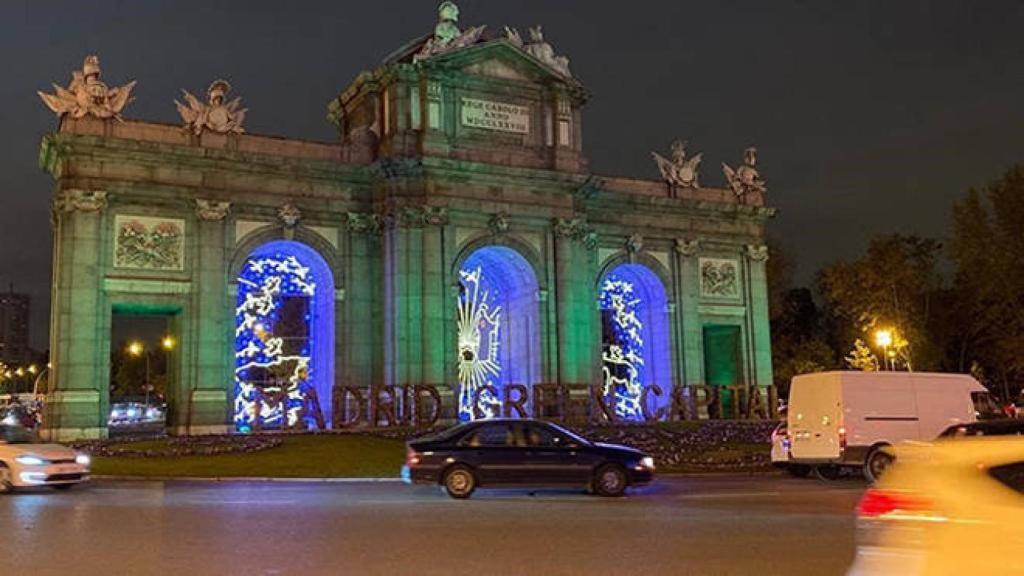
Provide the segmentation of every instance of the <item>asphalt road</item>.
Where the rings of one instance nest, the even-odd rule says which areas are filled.
[[[410,487],[397,483],[307,483],[95,482],[68,492],[32,491],[0,497],[0,573],[7,575],[140,575],[417,574],[585,574],[816,575],[842,574],[852,560],[854,543],[853,509],[864,485],[850,481],[833,483],[774,477],[661,477],[654,485],[620,500],[592,497],[573,491],[478,491],[470,501],[453,501],[433,487]]]

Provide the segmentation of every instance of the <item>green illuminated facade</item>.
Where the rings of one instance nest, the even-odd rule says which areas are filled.
[[[53,315],[51,325],[52,385],[44,428],[54,438],[106,436],[112,317],[117,314],[167,314],[179,344],[172,354],[168,425],[173,433],[223,433],[237,424],[236,387],[239,276],[255,252],[272,241],[287,240],[306,246],[328,266],[333,286],[315,296],[332,307],[330,327],[318,327],[317,342],[330,329],[330,362],[313,363],[330,388],[427,385],[440,389],[446,419],[458,415],[459,367],[468,355],[460,338],[458,311],[467,286],[459,274],[471,263],[502,282],[490,297],[505,298],[499,352],[505,377],[525,385],[548,383],[579,389],[602,384],[602,281],[624,263],[642,266],[663,291],[665,302],[647,314],[661,327],[644,346],[659,355],[658,385],[703,384],[768,387],[772,380],[765,272],[764,225],[773,213],[759,193],[740,198],[732,189],[671,186],[665,182],[599,176],[592,171],[582,151],[582,111],[589,94],[564,68],[521,40],[484,30],[460,45],[428,51],[422,38],[397,52],[372,72],[363,73],[329,105],[329,118],[338,128],[338,142],[321,143],[246,134],[184,131],[179,127],[141,121],[64,117],[56,133],[44,138],[39,162],[55,178]],[[340,427],[338,394],[318,394],[325,420]]]

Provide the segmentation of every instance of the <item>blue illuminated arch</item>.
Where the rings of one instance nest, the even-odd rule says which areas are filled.
[[[518,251],[506,246],[490,245],[473,250],[459,268],[458,364],[459,372],[459,418],[463,420],[501,415],[504,388],[509,384],[531,385],[540,381],[540,340],[539,285],[532,266]],[[490,393],[484,386],[491,386],[497,394]]]
[[[330,267],[317,251],[304,244],[289,240],[275,240],[262,245],[252,251],[239,271],[236,313],[234,416],[236,429],[243,432],[258,428],[309,427],[330,427],[334,363],[334,280]]]
[[[672,385],[671,366],[671,341],[669,327],[668,301],[664,284],[656,273],[643,264],[623,263],[612,268],[603,276],[598,288],[602,314],[602,371],[605,395],[614,397],[614,407],[617,417],[632,420],[643,419],[642,390],[656,383],[664,393],[660,397],[652,396],[648,399],[649,407],[668,405]]]

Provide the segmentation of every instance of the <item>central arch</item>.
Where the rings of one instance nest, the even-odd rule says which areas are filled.
[[[334,360],[334,281],[330,267],[318,252],[305,244],[290,240],[275,240],[259,246],[251,252],[238,274],[238,291],[235,315],[235,373],[234,420],[236,431],[247,432],[256,429],[330,427]]]
[[[539,287],[533,267],[519,252],[508,246],[488,245],[472,251],[459,268],[458,331],[459,420],[470,420],[480,417],[501,416],[506,387],[511,384],[531,386],[540,381],[541,367]]]

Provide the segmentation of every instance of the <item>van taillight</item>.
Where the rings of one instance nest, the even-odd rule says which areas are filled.
[[[863,518],[876,518],[899,512],[917,514],[929,511],[932,507],[931,501],[920,496],[904,492],[870,489],[864,494],[857,507],[857,514]]]
[[[839,442],[839,446],[841,450],[845,449],[847,445],[847,435],[845,427],[840,427],[838,430]]]

